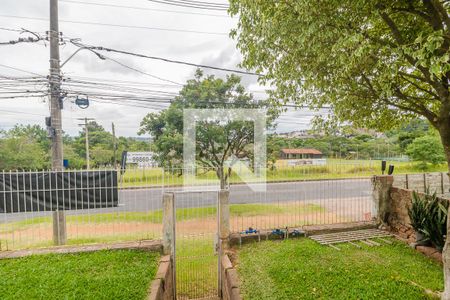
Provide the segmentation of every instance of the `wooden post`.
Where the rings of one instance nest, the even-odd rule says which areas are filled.
[[[163,251],[165,255],[171,255],[174,250],[173,248],[174,246],[175,221],[175,217],[174,193],[164,193],[162,201],[163,201]]]
[[[408,174],[404,175],[406,176],[406,180],[405,185],[406,183],[406,189],[409,189],[409,181]]]
[[[424,193],[428,192],[427,191],[426,175],[426,173],[423,173],[423,177],[424,189]]]
[[[57,210],[53,212],[53,241],[55,246],[65,245],[67,241],[66,224],[65,212],[60,210]]]

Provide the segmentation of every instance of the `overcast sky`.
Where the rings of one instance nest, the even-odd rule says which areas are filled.
[[[241,57],[228,33],[236,24],[237,20],[229,17],[224,12],[174,7],[142,0],[78,0],[83,2],[146,8],[150,10],[89,5],[60,0],[60,31],[67,37],[81,39],[83,43],[103,46],[150,55],[185,61],[235,69]],[[94,118],[108,130],[111,130],[111,122],[115,122],[117,134],[124,136],[135,136],[142,118],[152,110],[146,108],[95,102],[88,109],[82,110],[73,103],[73,99],[67,99],[64,104],[63,117],[63,129],[71,135],[77,134],[79,130],[77,118]],[[100,80],[119,80],[153,84],[167,84],[167,83],[122,66],[109,60],[101,60],[88,51],[81,51],[62,68],[63,77],[87,77]],[[43,33],[48,30],[49,0],[1,0],[0,27],[18,29],[23,28]],[[28,99],[0,99],[0,128],[7,129],[17,123],[36,124],[44,125],[44,117],[49,115],[48,99],[26,98]],[[22,44],[7,46],[0,46],[0,64],[10,66],[46,76],[48,72],[49,47],[42,44]],[[192,77],[195,68],[181,65],[133,57],[120,54],[106,54],[110,57],[130,67],[158,77],[181,83]],[[277,131],[284,132],[308,128],[312,113],[307,111],[291,111],[284,114],[280,120]],[[255,76],[244,76],[243,81],[248,90],[255,92],[255,98],[262,98],[264,88],[258,85]],[[61,47],[61,61],[67,59],[77,48],[69,43]],[[0,66],[0,75],[15,76],[32,76],[29,74]],[[18,39],[19,33],[0,30],[0,42]],[[76,21],[130,26],[134,28],[72,23],[63,21]],[[159,88],[169,92],[176,92],[180,89],[174,85],[166,85]],[[175,29],[204,32],[205,33],[181,32],[149,29],[154,28]],[[209,72],[223,77],[226,73],[218,71]],[[208,0],[212,2],[224,3],[225,0]],[[39,18],[44,20],[32,20],[23,18]],[[183,13],[168,12],[162,10],[178,11]],[[214,16],[198,14],[214,14]]]

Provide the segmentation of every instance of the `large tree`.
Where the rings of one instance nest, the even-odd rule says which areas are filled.
[[[255,101],[252,95],[246,92],[244,88],[240,83],[240,77],[233,75],[227,76],[226,81],[212,75],[204,76],[201,70],[197,70],[195,78],[188,81],[168,108],[159,113],[151,113],[146,116],[141,123],[140,134],[149,133],[153,139],[153,148],[158,162],[161,166],[181,170],[183,161],[183,115],[184,109],[224,109],[224,113],[229,109],[242,108],[259,108],[263,105]],[[195,157],[196,164],[202,168],[214,170],[220,182],[221,188],[225,188],[232,170],[229,160],[235,157],[253,159],[254,127],[254,122],[229,120],[224,122],[212,119],[196,122]]]
[[[7,170],[24,170],[43,169],[49,167],[49,156],[50,144],[47,137],[47,133],[44,129],[37,125],[15,125],[11,130],[1,132],[0,147],[0,169]]]
[[[328,0],[321,1],[300,0],[231,0],[231,15],[239,15],[238,27],[232,32],[244,57],[243,66],[254,69],[263,75],[260,81],[273,84],[276,88],[272,98],[316,106],[331,105],[333,109],[332,121],[349,121],[356,126],[386,129],[406,119],[423,116],[438,130],[445,152],[450,171],[450,67],[449,61],[450,33],[450,2],[442,0]],[[446,298],[450,298],[450,248],[445,253]]]

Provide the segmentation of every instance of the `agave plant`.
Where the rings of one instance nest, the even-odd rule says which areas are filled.
[[[440,252],[443,248],[444,247],[447,230],[447,218],[449,203],[447,200],[441,199],[437,197],[436,193],[425,196],[426,202],[426,211],[427,215],[422,225],[423,227],[421,230],[424,234]]]
[[[421,197],[418,193],[414,191],[413,194],[412,200],[412,204],[410,208],[408,208],[408,213],[411,223],[411,225],[416,232],[420,232],[424,229],[424,225],[425,221],[427,218],[427,200],[425,197]]]

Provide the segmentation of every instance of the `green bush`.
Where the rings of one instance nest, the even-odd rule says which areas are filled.
[[[413,192],[412,206],[407,210],[411,221],[411,225],[416,231],[424,234],[425,238],[429,241],[440,251],[442,251],[445,241],[447,226],[447,217],[449,204],[447,200],[441,199],[437,197],[436,193],[430,194],[428,191],[424,196],[420,196],[417,192]]]
[[[444,246],[447,228],[447,223],[448,201],[438,198],[435,193],[431,195],[428,194],[424,196],[428,199],[427,206],[427,216],[424,222],[422,231],[425,235],[438,250],[441,252]]]
[[[424,227],[425,220],[427,217],[427,202],[425,198],[426,197],[420,197],[418,193],[414,191],[413,194],[412,200],[412,204],[410,208],[408,208],[408,214],[411,222],[411,226],[413,227],[416,232],[422,232],[422,231]]]

